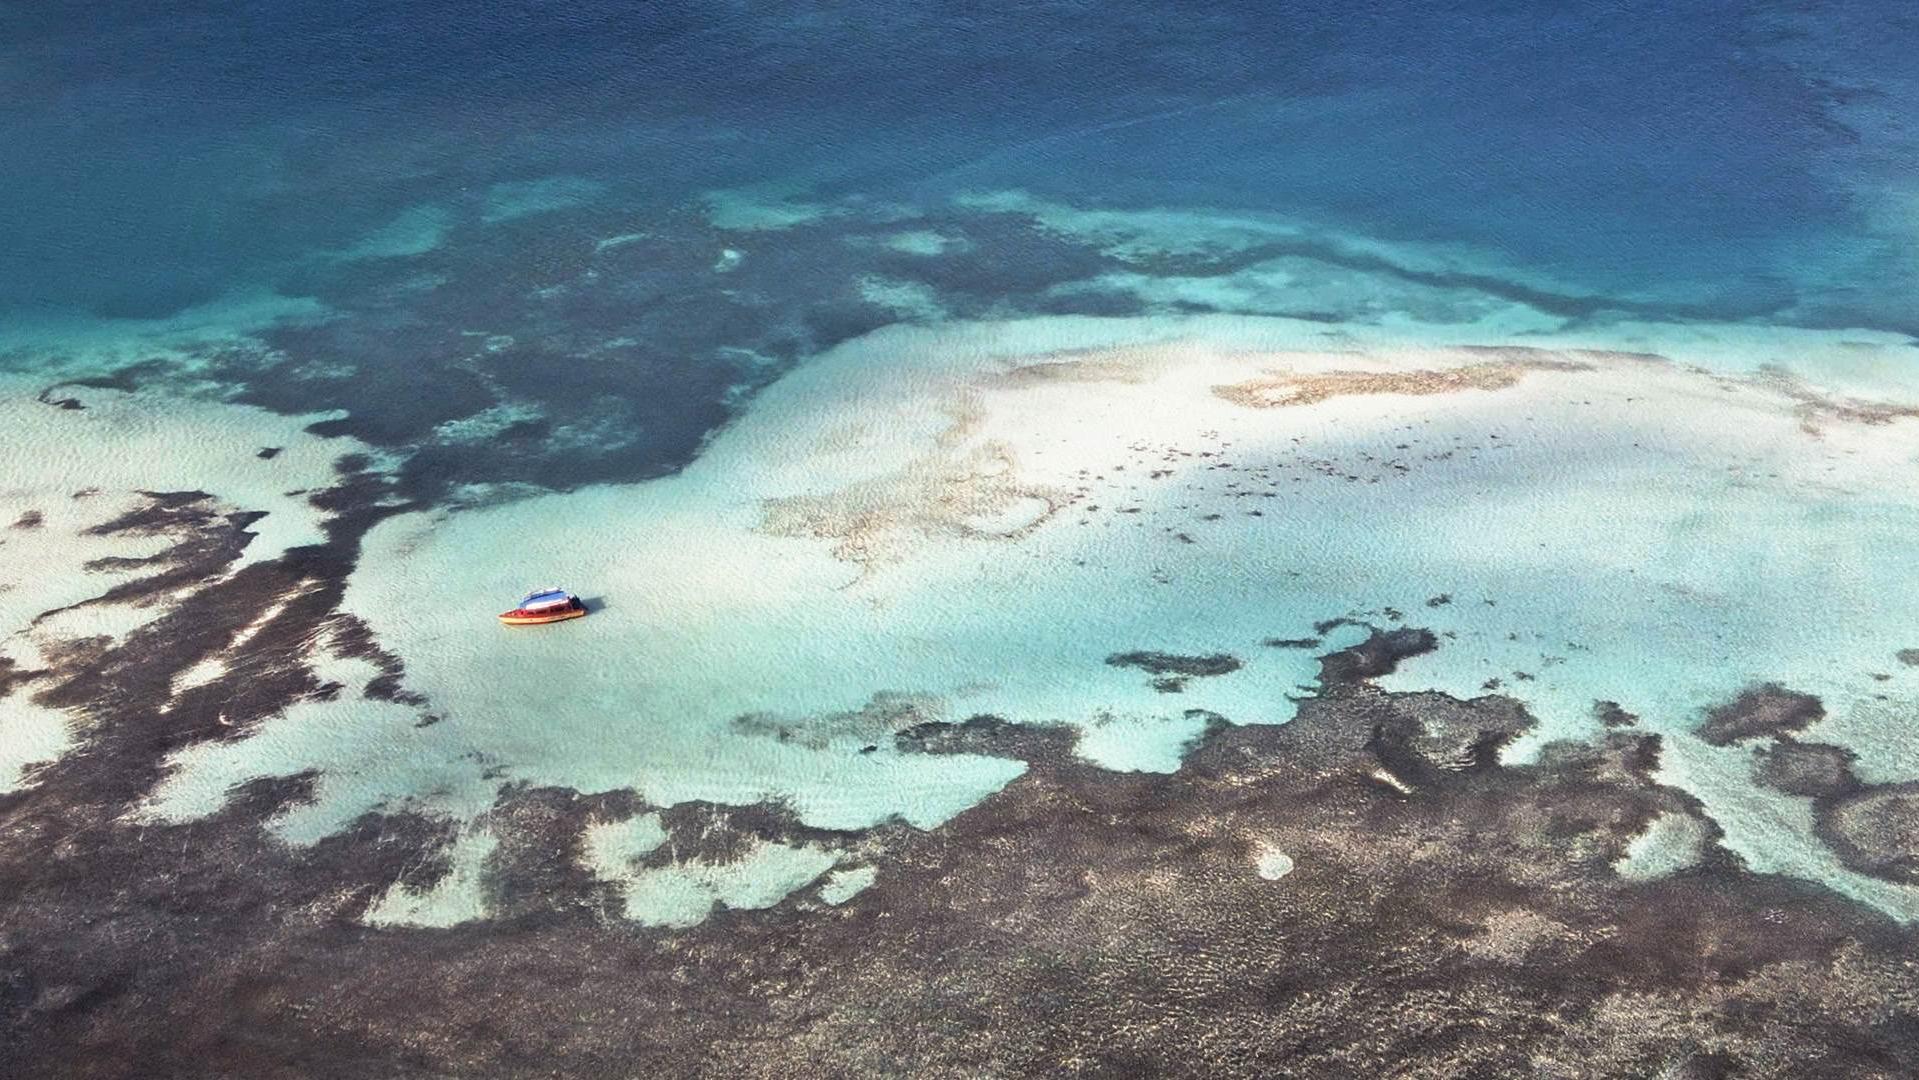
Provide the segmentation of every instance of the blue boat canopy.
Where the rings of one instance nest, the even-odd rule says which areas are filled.
[[[532,609],[564,605],[570,602],[572,598],[571,594],[563,589],[542,589],[529,594],[520,602],[520,609]]]

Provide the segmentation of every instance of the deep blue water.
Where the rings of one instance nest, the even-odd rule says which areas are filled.
[[[637,213],[670,207],[714,186],[771,181],[929,204],[959,190],[1017,187],[1080,204],[1236,208],[1307,215],[1385,240],[1475,245],[1524,275],[1593,291],[1694,303],[1741,317],[1801,304],[1800,321],[1916,326],[1904,265],[1911,241],[1871,215],[1880,192],[1919,185],[1911,164],[1919,27],[1903,3],[1741,5],[1707,2],[1393,4],[843,3],[398,3],[367,0],[133,4],[37,0],[0,7],[0,306],[155,315],[276,274],[307,251],[349,243],[403,207],[505,180],[568,173],[601,178]]]

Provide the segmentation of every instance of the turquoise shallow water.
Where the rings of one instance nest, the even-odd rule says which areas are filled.
[[[599,791],[632,788],[652,803],[785,801],[810,825],[857,830],[896,815],[928,828],[1006,783],[1020,767],[992,758],[929,759],[890,750],[890,733],[920,721],[984,714],[1078,729],[1080,754],[1112,769],[1171,770],[1208,715],[1240,723],[1283,723],[1316,674],[1314,656],[1364,633],[1342,627],[1315,648],[1275,647],[1330,617],[1429,626],[1442,647],[1386,681],[1391,688],[1510,693],[1533,708],[1542,728],[1510,753],[1522,760],[1548,740],[1596,735],[1595,702],[1614,700],[1674,740],[1667,776],[1740,821],[1728,841],[1764,867],[1820,877],[1903,915],[1915,910],[1909,891],[1839,871],[1786,799],[1761,798],[1742,772],[1749,752],[1690,745],[1703,710],[1767,678],[1821,695],[1836,717],[1857,719],[1912,692],[1892,643],[1919,637],[1906,566],[1919,513],[1904,479],[1919,431],[1810,415],[1774,381],[1635,355],[1539,350],[1496,361],[1379,334],[1366,351],[1306,351],[1321,327],[1275,319],[1071,320],[884,330],[807,363],[771,387],[681,475],[444,514],[407,514],[375,529],[347,596],[445,720],[420,733],[413,708],[356,700],[300,708],[246,740],[188,752],[147,812],[166,819],[205,813],[240,779],[321,768],[320,800],[279,823],[290,840],[313,840],[373,807],[410,804],[479,822],[501,784],[522,781]],[[607,597],[586,634],[478,634],[468,598],[508,590],[530,560]],[[1390,379],[1449,371],[1511,376],[1435,394],[1360,391],[1309,404],[1249,409],[1219,388],[1355,370]],[[1236,670],[1188,679],[1175,694],[1109,657],[1137,650],[1235,658]],[[635,900],[686,895],[684,882],[647,884]]]
[[[1806,805],[1752,789],[1742,752],[1683,741],[1705,707],[1766,678],[1825,697],[1823,736],[1856,748],[1868,779],[1919,776],[1901,726],[1912,625],[1912,422],[1885,408],[1919,402],[1910,306],[1914,277],[1913,71],[1898,11],[1602,5],[1577,14],[1507,10],[1268,11],[1218,4],[1168,19],[1050,4],[1013,16],[890,8],[848,23],[801,10],[575,5],[566,12],[250,4],[231,13],[11,11],[0,132],[24,152],[0,158],[0,403],[26,435],[0,455],[0,516],[39,512],[86,485],[123,502],[61,505],[43,533],[8,535],[1,654],[27,666],[81,635],[123,635],[156,607],[35,620],[112,585],[87,560],[146,553],[125,541],[69,544],[141,490],[201,489],[263,518],[249,560],[316,540],[326,515],[297,495],[332,483],[331,460],[357,453],[415,507],[374,530],[346,594],[437,715],[359,693],[376,672],[316,639],[312,659],[348,692],[290,706],[244,739],[186,750],[141,815],[199,816],[248,778],[320,769],[319,800],[272,823],[292,843],[314,842],[371,809],[411,806],[461,822],[456,872],[435,895],[391,894],[376,920],[442,922],[478,917],[488,809],[503,782],[637,790],[651,802],[783,800],[815,826],[936,825],[1013,779],[1017,762],[925,758],[885,749],[898,726],[983,713],[1078,730],[1081,754],[1113,769],[1170,770],[1207,719],[1283,723],[1313,675],[1315,650],[1266,647],[1331,618],[1431,626],[1444,640],[1387,685],[1518,695],[1542,722],[1513,755],[1594,732],[1593,701],[1617,700],[1673,739],[1667,777],[1698,793],[1751,863],[1823,880],[1906,917],[1909,891],[1847,875],[1810,838]],[[852,890],[872,868],[797,847],[757,853],[756,873],[693,865],[627,882],[635,918],[685,924],[714,906],[761,906],[827,873]],[[0,700],[0,787],[85,741],[88,720],[13,694]],[[557,577],[602,608],[570,637],[476,633],[474,614]],[[1139,650],[1235,658],[1241,666],[1166,690],[1108,656]],[[1308,403],[1256,408],[1217,389],[1252,385],[1267,405],[1329,371],[1385,379]],[[598,871],[616,876],[645,851],[643,825],[610,821]],[[176,689],[223,678],[217,657],[176,680]],[[571,688],[560,706],[531,690],[557,674]]]

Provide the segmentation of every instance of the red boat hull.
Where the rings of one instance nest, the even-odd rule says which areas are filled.
[[[562,608],[537,611],[518,609],[500,614],[498,618],[504,625],[537,625],[568,620],[584,616],[587,612],[583,606],[570,606]]]

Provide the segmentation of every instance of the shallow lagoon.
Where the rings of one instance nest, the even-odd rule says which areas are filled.
[[[401,515],[374,530],[345,601],[408,666],[407,683],[441,721],[418,730],[408,708],[353,698],[298,708],[245,740],[188,751],[149,813],[205,813],[238,778],[322,769],[318,803],[292,811],[282,828],[309,841],[375,806],[412,806],[474,822],[506,782],[637,792],[650,803],[786,801],[808,825],[855,830],[895,816],[928,828],[1002,786],[1020,767],[994,758],[926,758],[893,750],[890,734],[919,721],[980,715],[1079,728],[1081,755],[1112,769],[1171,770],[1207,718],[1280,724],[1313,685],[1317,655],[1364,635],[1356,624],[1315,631],[1326,620],[1433,628],[1442,646],[1385,680],[1391,689],[1510,694],[1532,707],[1542,726],[1508,753],[1523,759],[1550,738],[1592,738],[1597,701],[1612,700],[1671,738],[1665,776],[1731,819],[1727,842],[1758,865],[1821,878],[1902,915],[1919,911],[1909,890],[1838,870],[1794,801],[1756,792],[1744,775],[1746,750],[1709,748],[1686,737],[1706,708],[1763,679],[1821,695],[1838,726],[1911,689],[1889,643],[1919,638],[1907,575],[1919,512],[1904,476],[1919,446],[1911,425],[1870,423],[1780,377],[1593,350],[1444,350],[1381,332],[1325,353],[1321,326],[1268,318],[1049,320],[884,330],[815,359],[770,388],[681,475],[643,484],[595,487],[473,511]],[[532,566],[581,590],[599,610],[581,623],[523,634],[490,626],[472,598],[514,593]],[[1165,681],[1114,659],[1134,651],[1237,660],[1232,670]],[[632,897],[678,897],[658,919],[683,922],[694,895],[728,895],[690,869],[669,883],[649,869]]]
[[[1442,645],[1383,681],[1389,689],[1512,694],[1541,720],[1508,754],[1523,761],[1552,739],[1594,737],[1597,701],[1613,701],[1669,739],[1663,777],[1699,796],[1752,865],[1817,878],[1901,916],[1915,911],[1909,889],[1850,875],[1812,837],[1806,803],[1753,788],[1747,752],[1686,739],[1706,708],[1763,679],[1821,696],[1831,715],[1817,735],[1859,750],[1861,775],[1880,783],[1916,776],[1899,718],[1914,674],[1891,655],[1919,638],[1905,570],[1914,541],[1911,345],[1897,333],[1565,314],[1547,284],[1494,288],[1483,252],[1399,247],[1272,214],[1089,210],[1016,192],[967,196],[915,228],[916,212],[742,190],[716,194],[674,251],[721,294],[767,288],[766,259],[813,260],[869,306],[825,351],[789,363],[719,344],[714,378],[732,415],[673,476],[544,492],[525,482],[452,486],[451,498],[390,518],[367,537],[344,603],[403,664],[416,704],[367,695],[379,671],[320,634],[307,655],[328,694],[292,703],[251,732],[185,749],[135,819],[186,820],[212,813],[246,780],[319,770],[315,796],[270,824],[287,841],[308,845],[374,810],[416,809],[460,824],[454,872],[428,895],[395,886],[374,921],[442,923],[483,916],[488,811],[507,784],[636,792],[650,804],[783,802],[810,826],[857,831],[895,818],[927,829],[976,804],[1022,771],[1012,760],[903,754],[890,737],[915,723],[983,715],[1074,729],[1082,757],[1113,770],[1171,771],[1208,722],[1284,723],[1315,680],[1318,656],[1395,623],[1432,628]],[[619,424],[578,424],[527,375],[480,412],[414,429],[402,407],[368,433],[421,430],[426,443],[375,448],[335,434],[355,411],[284,419],[223,397],[280,401],[317,386],[352,397],[352,367],[296,361],[302,341],[363,342],[361,305],[405,300],[419,284],[342,290],[336,306],[256,300],[72,335],[61,368],[19,377],[14,397],[53,441],[113,422],[157,442],[108,479],[121,492],[201,484],[236,506],[264,509],[247,562],[318,540],[322,517],[302,500],[348,452],[378,471],[539,430],[553,462],[630,445]],[[754,862],[785,885],[726,883],[696,864],[641,865],[639,850],[593,869],[623,879],[635,918],[674,924],[864,868],[853,854],[798,849]],[[580,236],[590,259],[496,322],[446,323],[473,363],[509,371],[528,332],[556,324],[545,294],[583,304],[658,235]],[[969,274],[988,244],[1026,243],[1024,229],[1053,245],[1045,295],[1131,297],[1126,317],[991,315]],[[343,267],[454,258],[465,250],[443,216],[414,210],[344,256]],[[474,212],[482,231],[588,213],[599,188],[562,179],[516,187]],[[565,581],[597,609],[578,626],[504,633],[485,617],[536,579]],[[14,773],[70,749],[87,721],[10,697]],[[99,379],[158,349],[160,381],[139,393],[83,386],[90,408],[68,412],[26,398],[50,377]],[[112,622],[111,606],[86,605],[33,631],[56,643]],[[82,602],[111,583],[37,561]],[[176,692],[218,682],[226,669],[212,656],[176,679]],[[1293,317],[1303,297],[1343,319]],[[859,271],[880,250],[892,252],[885,277]],[[50,492],[76,476],[21,475]],[[1266,255],[1303,237],[1314,254]]]

